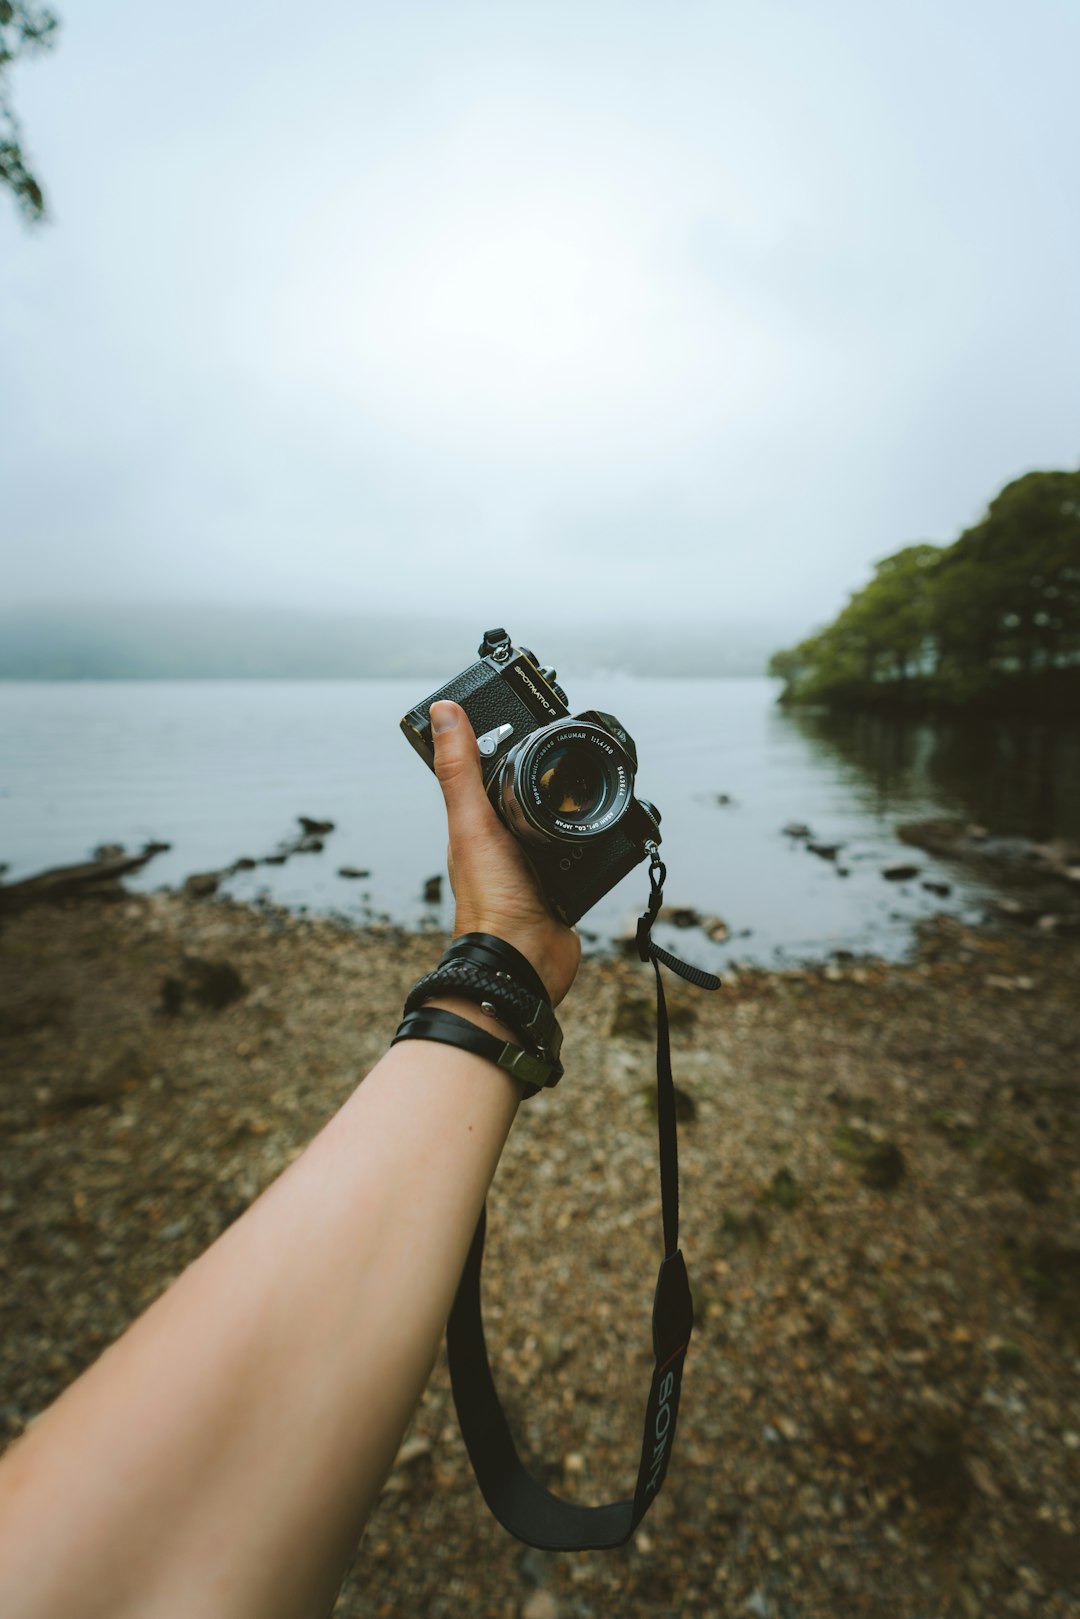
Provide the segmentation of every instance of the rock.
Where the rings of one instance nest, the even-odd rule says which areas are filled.
[[[753,1591],[743,1604],[743,1611],[755,1619],[775,1619],[776,1610],[772,1602],[763,1589],[759,1588]]]
[[[860,1120],[849,1118],[842,1123],[834,1133],[832,1145],[835,1151],[858,1167],[861,1179],[868,1185],[876,1189],[892,1189],[904,1176],[906,1169],[904,1156],[899,1146],[878,1133],[872,1133],[870,1128]]]
[[[889,881],[897,882],[910,880],[918,875],[920,868],[914,865],[899,863],[882,868],[882,876]]]
[[[933,894],[939,897],[948,897],[952,891],[952,886],[950,883],[926,879],[922,881],[921,886],[924,890]]]
[[[567,1352],[562,1336],[557,1330],[551,1329],[540,1333],[538,1342],[542,1360],[549,1370],[557,1369],[565,1360]]]
[[[984,1161],[986,1167],[1029,1201],[1035,1204],[1047,1203],[1052,1195],[1052,1177],[1048,1166],[1016,1147],[1009,1145],[999,1145],[987,1150]]]
[[[831,845],[808,840],[806,846],[809,851],[823,859],[835,861],[842,845]]]
[[[703,917],[700,924],[703,931],[710,940],[719,943],[725,942],[728,938],[730,933],[729,927],[723,919],[713,916]]]
[[[801,1198],[801,1190],[795,1177],[788,1167],[784,1166],[777,1170],[765,1195],[767,1201],[784,1210],[791,1210],[797,1206]]]
[[[72,866],[51,868],[14,883],[0,886],[0,911],[12,915],[38,902],[53,902],[70,898],[117,897],[124,893],[118,879],[141,868],[157,853],[169,846],[150,843],[138,855],[125,855],[120,845],[99,845],[99,851],[107,851],[107,857]]]
[[[1080,914],[1056,913],[1040,916],[1036,925],[1040,930],[1053,936],[1059,936],[1072,935],[1080,933]]]
[[[676,1122],[688,1124],[694,1122],[697,1111],[695,1099],[676,1084],[674,1087]],[[641,1088],[641,1093],[649,1110],[655,1118],[658,1110],[656,1084],[651,1084]]]
[[[336,824],[332,821],[327,821],[310,818],[300,814],[297,818],[305,835],[317,837],[321,837],[334,831]]]
[[[657,921],[670,924],[679,928],[684,929],[700,925],[701,917],[694,908],[667,904],[661,906],[657,916]]]
[[[371,876],[370,870],[351,866],[338,867],[338,875],[343,878],[352,879],[365,879]]]
[[[733,1244],[749,1239],[761,1242],[768,1236],[768,1224],[757,1209],[742,1210],[726,1208],[721,1211],[719,1230],[721,1238],[728,1244]],[[730,1327],[736,1329],[740,1323],[736,1319],[736,1312],[729,1311],[727,1320]]]
[[[1063,1531],[1051,1522],[1035,1519],[1029,1526],[1026,1537],[1026,1548],[1030,1556],[1056,1581],[1074,1588],[1080,1583],[1080,1539]]]
[[[863,1155],[861,1167],[861,1177],[865,1184],[876,1189],[893,1189],[907,1172],[904,1156],[898,1145],[890,1141],[874,1142]]]
[[[136,1049],[128,1048],[122,1054],[101,1066],[92,1068],[80,1074],[74,1083],[57,1091],[52,1097],[50,1111],[64,1115],[113,1102],[139,1088],[149,1076],[150,1069],[146,1061]]]
[[[618,998],[609,1031],[610,1038],[628,1038],[656,1042],[656,1006],[653,998],[622,992]],[[669,1029],[671,1033],[692,1031],[697,1022],[697,1011],[689,1002],[680,998],[669,998],[667,1005]]]
[[[803,823],[793,822],[789,822],[782,829],[783,834],[792,839],[807,839],[812,836],[810,828]]]
[[[185,988],[198,1003],[212,1010],[220,1010],[247,994],[247,988],[236,969],[228,962],[211,960],[197,957],[187,957],[184,962]]]
[[[183,887],[186,893],[195,897],[206,897],[214,894],[217,890],[223,873],[217,872],[194,873],[186,878]]]
[[[994,897],[991,902],[994,909],[1002,915],[1021,923],[1034,923],[1040,915],[1040,908],[1032,903],[1010,896]]]
[[[175,1016],[182,1010],[184,999],[184,984],[180,978],[173,976],[168,976],[162,981],[160,994],[161,998],[160,1009],[166,1016]]]
[[[1020,1278],[1039,1301],[1056,1311],[1065,1325],[1074,1331],[1080,1328],[1080,1246],[1060,1242],[1052,1238],[1043,1238],[1033,1243],[1020,1257]]]
[[[724,807],[732,805],[734,801],[730,795],[726,793],[718,793],[715,800],[718,805]]]
[[[545,1588],[538,1588],[531,1593],[520,1609],[521,1619],[560,1619],[560,1611],[558,1603],[551,1591]]]
[[[423,901],[428,904],[440,904],[442,896],[442,874],[431,877],[425,880],[423,891]]]
[[[393,1471],[409,1467],[419,1460],[430,1455],[433,1449],[429,1440],[421,1436],[414,1436],[403,1443],[400,1448],[393,1464]]]
[[[283,853],[276,853],[263,857],[263,864],[282,865],[287,861],[287,854]]]
[[[522,1583],[531,1590],[545,1585],[557,1560],[557,1554],[526,1546],[517,1558],[517,1570]]]
[[[1000,1368],[1006,1371],[1017,1371],[1024,1365],[1025,1357],[1023,1349],[1013,1341],[993,1335],[986,1343],[987,1350]]]
[[[250,857],[238,857],[231,865],[228,869],[229,874],[239,871],[245,871],[257,868],[258,861]]]

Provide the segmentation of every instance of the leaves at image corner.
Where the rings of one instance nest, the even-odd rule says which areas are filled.
[[[768,672],[785,681],[781,702],[835,707],[948,708],[984,707],[997,702],[1024,712],[1074,713],[1080,696],[1080,471],[1035,471],[1011,482],[992,500],[983,519],[946,548],[926,543],[909,545],[876,565],[874,577],[823,631],[772,658]]]
[[[12,192],[21,211],[32,222],[40,222],[46,215],[43,189],[27,164],[22,145],[22,130],[12,105],[9,79],[12,65],[21,58],[52,47],[59,27],[59,19],[54,12],[32,0],[0,0],[0,183]]]

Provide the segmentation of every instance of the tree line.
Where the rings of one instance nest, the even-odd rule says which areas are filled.
[[[779,701],[842,708],[1005,708],[1080,717],[1080,471],[1035,471],[1007,484],[990,504],[983,518],[950,545],[911,544],[876,564],[872,581],[856,593],[831,624],[796,646],[773,654],[768,671],[785,682]]]
[[[23,147],[21,126],[13,108],[10,92],[9,73],[13,64],[22,57],[50,48],[55,40],[60,21],[52,10],[34,0],[0,0],[0,188],[6,188],[12,193],[20,209],[29,220],[36,222],[45,217],[45,199],[41,185],[28,165]]]

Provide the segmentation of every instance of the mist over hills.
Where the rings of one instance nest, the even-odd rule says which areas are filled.
[[[446,679],[475,658],[477,643],[488,624],[447,617],[334,613],[263,607],[130,605],[107,607],[47,606],[0,609],[0,680],[155,679],[330,679],[411,676]],[[620,624],[534,620],[505,623],[513,638],[530,646],[542,662],[581,671],[616,670],[651,676],[740,676],[764,674],[769,655],[805,627],[777,624]]]

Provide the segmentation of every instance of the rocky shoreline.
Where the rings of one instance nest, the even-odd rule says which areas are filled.
[[[339,1616],[492,1615],[507,1619],[752,1615],[759,1619],[1076,1614],[1080,1607],[1080,938],[1004,913],[996,926],[975,930],[943,917],[921,929],[911,961],[839,960],[790,972],[738,972],[711,997],[670,981],[675,1077],[680,1090],[683,1237],[697,1314],[670,1480],[631,1545],[613,1554],[542,1555],[511,1541],[486,1513],[467,1464],[441,1358],[335,1610]],[[126,894],[120,883],[10,909],[0,920],[1,1313],[0,1432],[9,1441],[283,1169],[385,1051],[408,987],[435,959],[441,940],[388,926],[368,931],[197,893]],[[649,1311],[660,1247],[651,1032],[651,970],[634,960],[589,958],[564,1008],[566,1079],[521,1109],[490,1200],[484,1312],[504,1400],[523,1445],[551,1487],[591,1502],[630,1491],[649,1372]]]

